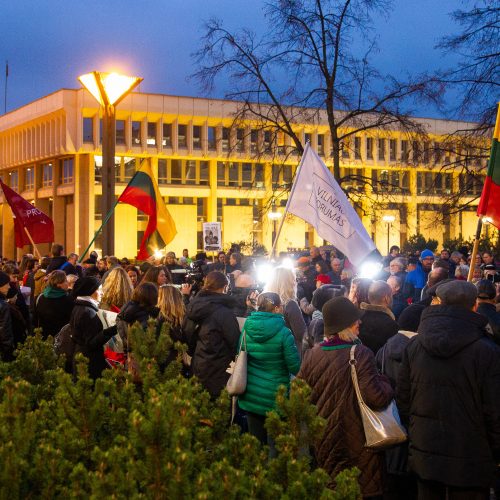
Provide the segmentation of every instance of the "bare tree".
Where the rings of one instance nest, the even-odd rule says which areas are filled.
[[[259,37],[247,28],[233,32],[224,27],[222,21],[213,19],[206,24],[201,46],[195,57],[199,68],[195,75],[205,91],[212,91],[218,77],[228,78],[231,89],[225,97],[240,103],[234,120],[255,120],[279,142],[279,135],[290,138],[290,144],[275,149],[282,155],[301,154],[304,146],[297,132],[299,124],[315,124],[327,122],[329,127],[334,174],[341,183],[340,164],[342,149],[353,136],[364,131],[398,129],[409,134],[425,134],[425,130],[412,118],[408,103],[417,96],[437,100],[440,89],[430,81],[426,83],[410,78],[403,82],[389,75],[382,75],[373,66],[372,61],[376,48],[371,20],[375,14],[388,14],[390,2],[383,0],[271,0],[264,9],[270,31]],[[365,46],[360,54],[356,54],[353,46]],[[372,179],[359,179],[360,183],[369,183]]]

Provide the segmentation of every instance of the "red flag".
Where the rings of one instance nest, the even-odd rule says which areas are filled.
[[[49,243],[54,241],[54,225],[52,219],[30,203],[9,187],[0,179],[0,184],[3,190],[5,198],[9,205],[14,215],[14,223],[16,243],[16,247],[20,248],[31,243],[24,228],[28,230],[32,238],[34,243]]]

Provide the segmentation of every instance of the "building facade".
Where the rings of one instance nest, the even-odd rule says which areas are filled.
[[[275,139],[268,131],[249,121],[234,124],[235,103],[221,100],[138,93],[133,93],[119,105],[116,114],[116,194],[117,198],[142,162],[149,162],[167,206],[176,223],[178,234],[168,248],[178,254],[186,247],[192,254],[202,247],[202,223],[221,221],[224,247],[236,241],[263,245],[269,250],[272,246],[274,223],[266,214],[273,200],[279,211],[284,212],[289,187],[300,158],[293,154],[278,162],[280,148],[291,146],[285,137]],[[342,147],[341,174],[344,189],[357,190],[352,198],[364,224],[382,253],[386,253],[388,244],[401,244],[410,236],[418,232],[442,242],[449,238],[472,236],[476,225],[475,198],[481,192],[482,182],[470,182],[460,168],[441,168],[444,163],[453,164],[454,151],[444,154],[440,148],[431,149],[430,144],[438,144],[458,128],[467,129],[471,124],[419,118],[419,123],[427,130],[426,143],[419,144],[398,130],[371,130],[354,136]],[[101,211],[102,122],[99,106],[87,91],[62,89],[0,117],[0,174],[4,181],[54,219],[56,241],[63,244],[67,252],[81,253],[92,239],[103,218]],[[115,211],[115,254],[120,257],[135,257],[147,222],[145,216],[131,206],[119,204]],[[285,220],[277,248],[283,250],[325,243],[308,224],[289,215]],[[308,141],[332,169],[327,121],[320,118],[316,125],[297,125],[297,132],[304,144]],[[29,249],[15,250],[12,212],[0,195],[0,213],[2,256],[18,256]],[[464,191],[469,208],[439,219],[445,200],[459,191]],[[473,167],[484,174],[486,165],[479,160]],[[48,252],[48,243],[39,246],[42,254]],[[386,215],[394,216],[394,222],[383,222]],[[101,249],[98,237],[94,248]]]

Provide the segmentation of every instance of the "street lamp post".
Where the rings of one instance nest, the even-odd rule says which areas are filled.
[[[102,236],[103,246],[102,251],[104,255],[114,255],[114,218],[112,213],[115,202],[115,108],[143,79],[139,77],[132,77],[110,73],[93,72],[77,77],[81,83],[103,107],[102,167],[102,211],[103,223]],[[108,221],[105,223],[104,217],[108,217]]]
[[[271,211],[268,213],[268,217],[273,223],[272,241],[272,245],[273,251],[271,257],[274,257],[275,251],[277,232],[277,226],[278,220],[282,217],[282,213],[278,211],[277,211],[275,203],[273,202]]]
[[[391,215],[386,215],[382,217],[382,220],[387,223],[387,255],[389,255],[390,243],[390,231],[392,223],[395,221],[395,217]]]

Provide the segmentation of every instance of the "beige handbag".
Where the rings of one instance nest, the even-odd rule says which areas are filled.
[[[357,398],[360,410],[366,440],[365,447],[376,449],[381,449],[396,445],[405,442],[407,438],[406,432],[400,422],[398,411],[394,400],[392,400],[384,410],[376,411],[370,409],[363,400],[359,386],[355,365],[356,363],[354,356],[356,345],[353,345],[350,350],[350,359],[351,375]]]
[[[245,392],[247,384],[247,356],[246,333],[244,329],[238,353],[235,360],[226,371],[231,374],[231,375],[226,384],[226,388],[230,396],[235,396],[243,394]]]

